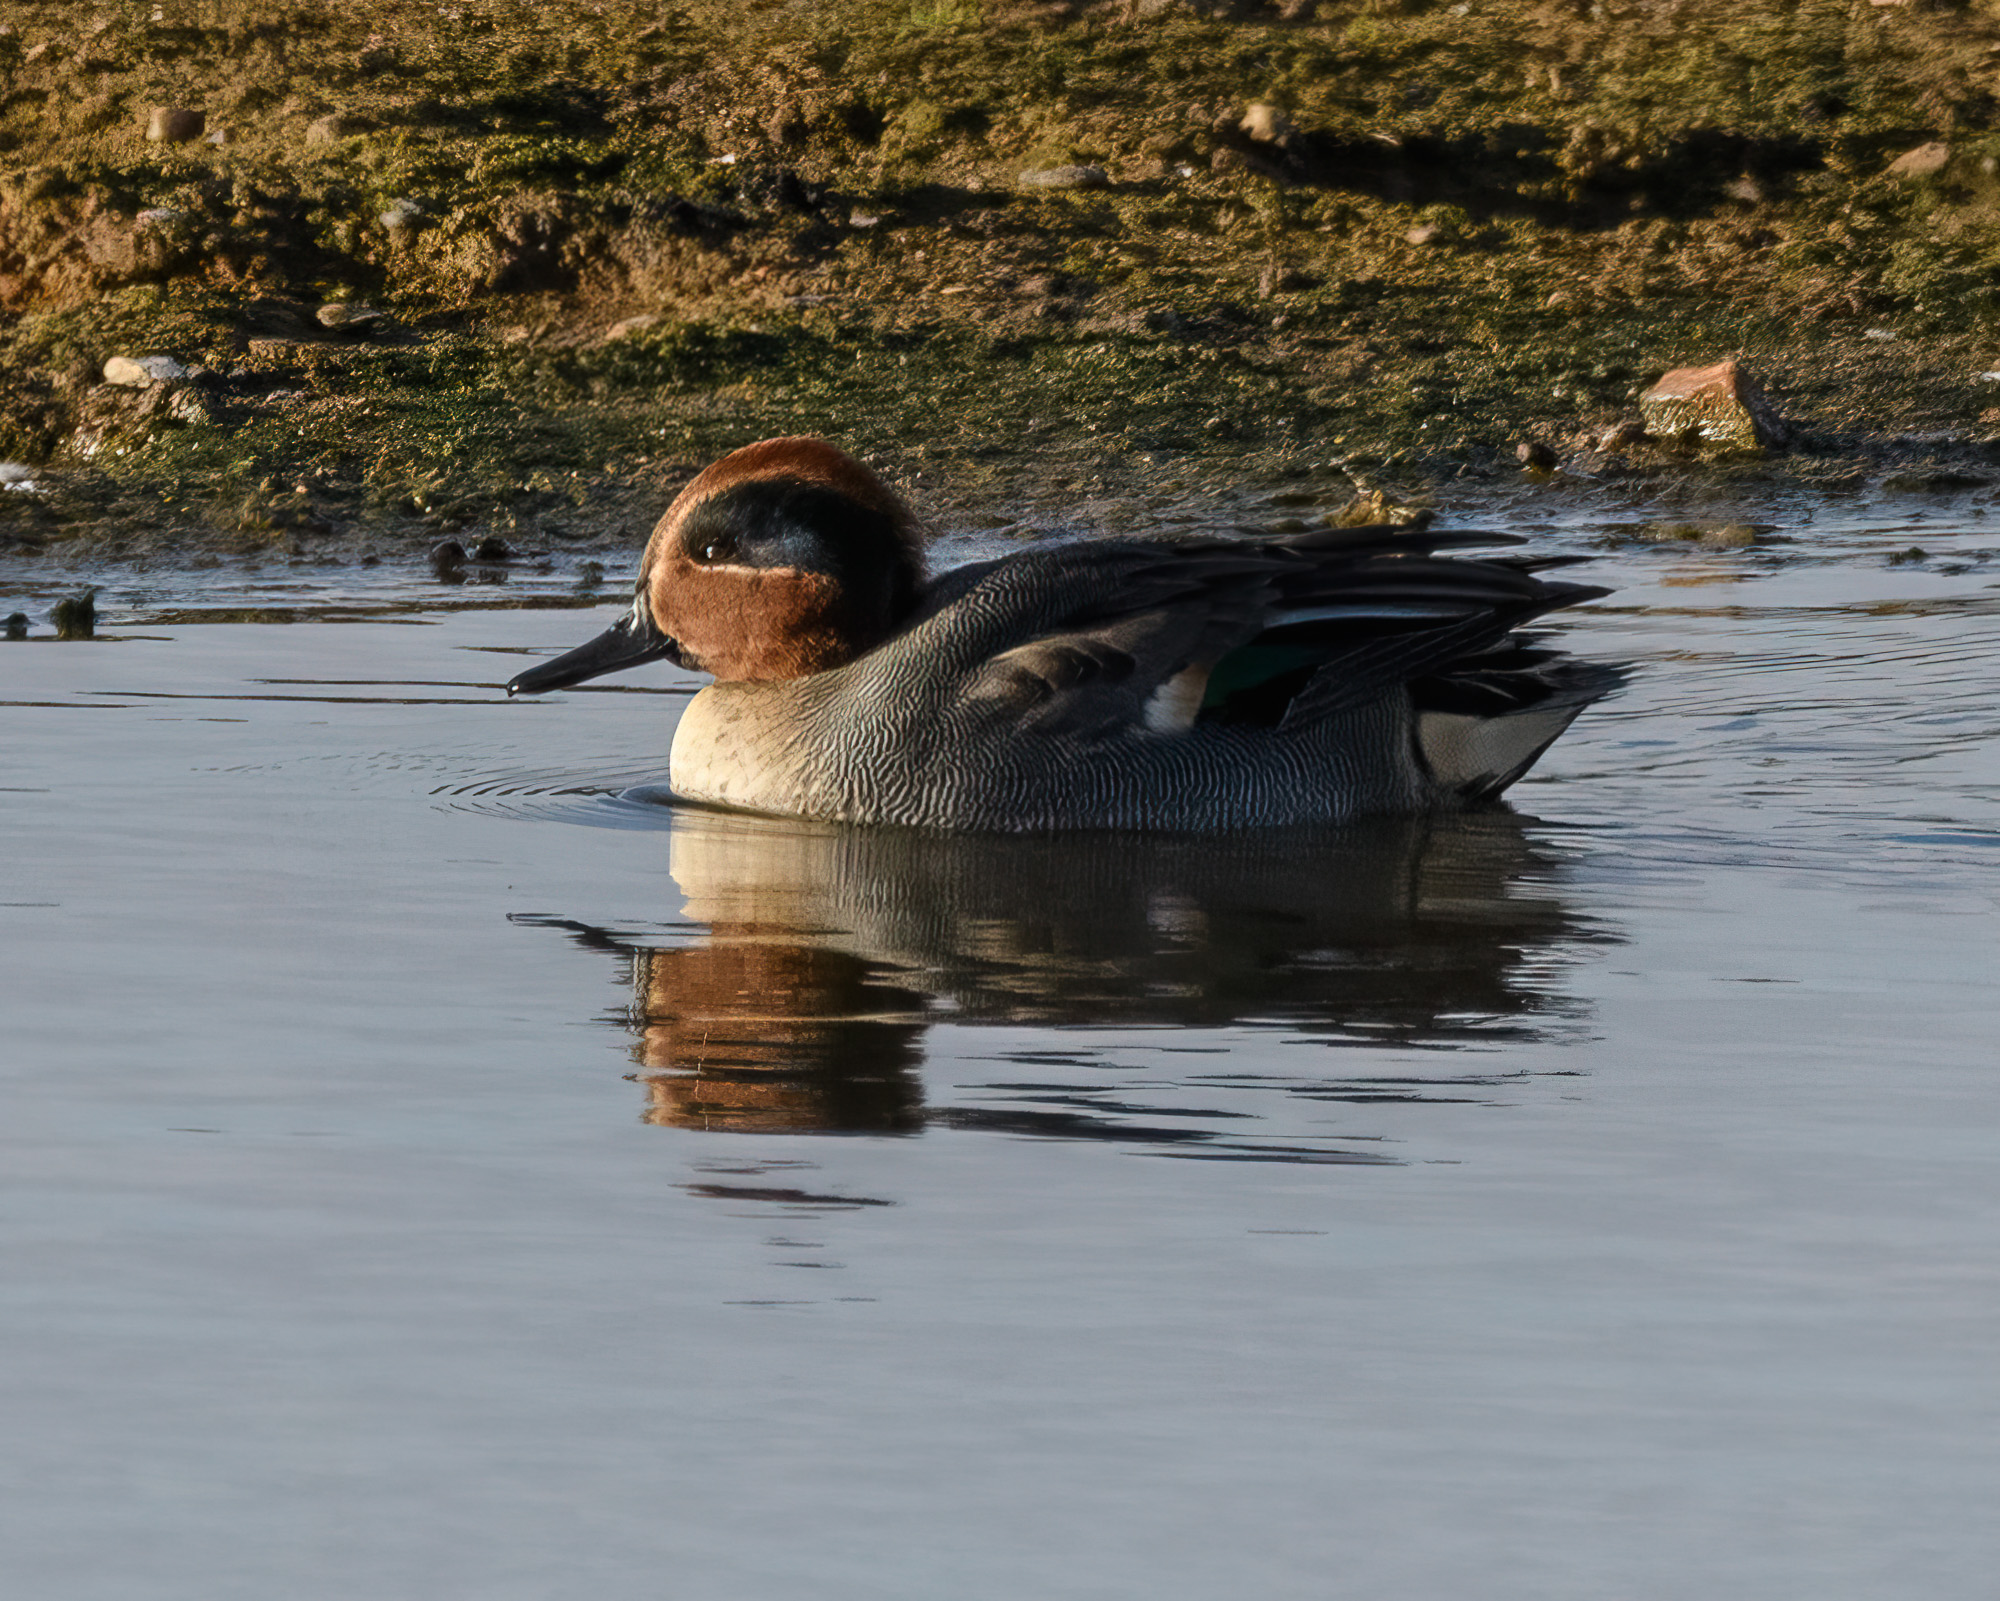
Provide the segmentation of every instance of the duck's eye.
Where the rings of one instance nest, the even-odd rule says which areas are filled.
[[[726,561],[736,554],[736,543],[727,533],[715,533],[702,536],[694,542],[692,557],[698,564],[713,564]]]

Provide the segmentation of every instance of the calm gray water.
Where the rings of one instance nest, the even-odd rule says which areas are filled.
[[[563,606],[567,574],[446,590],[406,572],[280,568],[105,576],[99,642],[0,644],[0,1173],[0,1538],[13,1593],[43,1601],[1018,1597],[1983,1598],[1992,1594],[2000,1472],[2000,1010],[1993,981],[2000,833],[2000,542],[1980,505],[1856,500],[1746,551],[1613,543],[1590,574],[1620,592],[1565,628],[1577,648],[1641,665],[1630,691],[1577,726],[1501,814],[1298,839],[987,841],[829,830],[643,805],[615,792],[658,774],[689,681],[668,669],[516,705],[491,686],[611,615]],[[39,610],[77,576],[38,565],[0,569],[0,608]],[[1642,517],[1571,508],[1529,532],[1569,549]]]

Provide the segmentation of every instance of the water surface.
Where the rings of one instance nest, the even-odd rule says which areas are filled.
[[[444,589],[418,571],[282,568],[132,575],[0,569],[9,611],[98,578],[102,639],[0,644],[0,957],[6,961],[0,1536],[21,1594],[70,1598],[1075,1596],[1984,1597],[2000,1473],[1994,947],[2000,844],[2000,578],[1983,505],[1857,500],[1803,513],[1746,550],[1637,539],[1645,515],[1569,503],[1529,530],[1619,593],[1562,625],[1577,649],[1639,664],[1629,692],[1584,718],[1501,813],[1239,840],[952,840],[666,809],[620,793],[657,777],[689,679],[664,666],[544,700],[509,704],[493,686],[611,617],[563,571]]]

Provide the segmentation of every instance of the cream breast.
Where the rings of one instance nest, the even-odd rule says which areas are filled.
[[[797,810],[801,801],[802,761],[797,739],[793,698],[777,686],[724,683],[709,686],[691,699],[675,733],[670,756],[670,784],[676,794],[688,799],[753,810],[784,812]]]

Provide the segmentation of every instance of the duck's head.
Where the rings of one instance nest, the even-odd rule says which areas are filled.
[[[598,638],[512,679],[509,695],[560,688],[661,658],[735,682],[795,679],[846,664],[888,638],[912,611],[923,576],[921,546],[909,512],[895,492],[869,469],[823,440],[791,436],[739,448],[702,471],[676,498],[650,537],[630,612]]]

